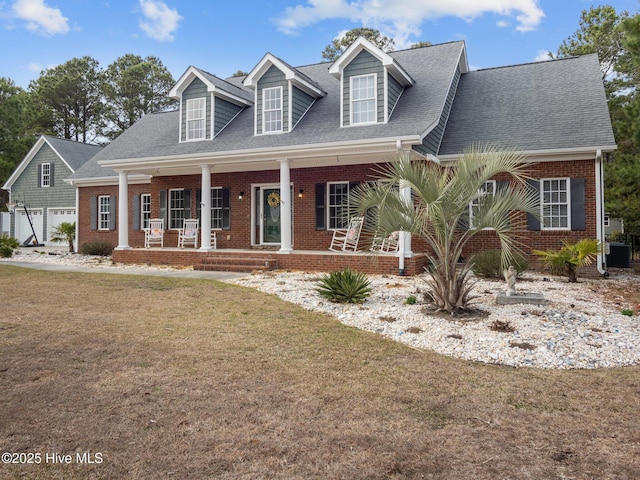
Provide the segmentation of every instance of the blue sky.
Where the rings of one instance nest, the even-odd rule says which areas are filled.
[[[562,41],[578,29],[580,12],[600,3],[589,0],[266,0],[237,2],[204,0],[0,0],[0,76],[7,77],[24,88],[45,69],[85,55],[96,58],[103,68],[124,54],[153,55],[160,58],[176,80],[191,64],[222,77],[228,76],[239,70],[250,71],[267,51],[296,66],[320,62],[323,48],[342,32],[361,26],[376,28],[396,40],[396,49],[405,48],[418,41],[442,42],[466,40],[469,62],[474,69],[537,61],[545,51],[555,52]],[[640,0],[611,0],[603,4],[612,5],[619,12],[626,10],[634,14],[640,10]]]

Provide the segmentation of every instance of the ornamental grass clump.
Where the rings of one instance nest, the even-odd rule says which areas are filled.
[[[316,290],[321,296],[338,303],[363,303],[370,295],[372,290],[370,286],[370,282],[364,274],[352,271],[347,268],[340,271],[333,272],[326,274],[318,281]]]

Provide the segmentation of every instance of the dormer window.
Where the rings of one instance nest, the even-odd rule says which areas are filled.
[[[281,87],[264,88],[262,96],[263,100],[263,133],[279,133],[283,131],[283,124],[282,120],[283,116],[283,101],[282,103],[283,88]]]
[[[198,140],[203,140],[205,137],[205,128],[206,124],[205,120],[206,104],[206,98],[187,99],[187,141]]]
[[[376,78],[376,74],[364,75],[351,77],[351,83],[350,87],[351,93],[351,111],[352,113],[351,124],[357,124],[374,123],[377,121]]]

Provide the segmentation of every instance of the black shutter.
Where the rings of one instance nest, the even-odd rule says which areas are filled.
[[[538,231],[541,229],[540,220],[537,216],[530,214],[532,213],[527,213],[527,229],[530,230]],[[531,179],[527,181],[530,191],[534,194],[539,196],[540,188],[540,181]]]
[[[50,163],[50,187],[53,187],[54,185],[54,169],[55,165],[54,163]]]
[[[141,226],[141,214],[140,199],[140,195],[134,195],[132,200],[133,208],[132,216],[133,224],[133,230],[140,230]]]
[[[186,189],[183,191],[184,199],[184,219],[191,219],[192,206],[191,203],[191,189]]]
[[[586,230],[586,209],[585,186],[585,178],[572,178],[570,182],[571,206],[571,229],[575,231],[582,231]]]
[[[37,171],[37,185],[38,187],[42,187],[42,164],[38,164]]]
[[[202,192],[200,188],[196,189],[196,218],[200,220],[201,220],[202,199]],[[202,225],[202,221],[200,221],[200,225]]]
[[[231,195],[231,189],[225,186],[222,190],[222,230],[230,230],[231,227],[230,222],[230,215],[231,201],[230,203]]]
[[[167,191],[162,189],[159,193],[159,214],[160,218],[164,219],[165,230],[169,228],[167,212],[168,211],[167,204]]]
[[[315,203],[316,225],[316,230],[326,230],[326,184],[320,183],[315,185]]]
[[[98,200],[97,196],[92,196],[90,200],[90,230],[97,230],[98,226],[98,217],[97,213],[98,207]]]
[[[109,230],[115,230],[116,226],[116,203],[117,197],[113,195],[109,197]],[[123,228],[127,228],[127,226],[123,226]]]

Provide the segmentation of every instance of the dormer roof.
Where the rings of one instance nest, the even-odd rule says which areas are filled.
[[[308,77],[295,68],[268,52],[252,70],[243,81],[244,86],[251,89],[255,89],[259,80],[272,66],[278,69],[284,74],[287,81],[291,81],[293,85],[310,95],[316,98],[325,96],[326,92],[321,88],[319,84]]]
[[[190,66],[179,79],[169,93],[169,97],[180,100],[182,93],[192,82],[196,78],[202,81],[207,87],[207,91],[238,105],[243,106],[249,106],[253,105],[253,94],[234,85],[214,75],[193,66]]]
[[[366,50],[372,55],[379,60],[388,71],[402,86],[407,87],[412,85],[416,82],[413,79],[392,56],[386,53],[364,37],[360,37],[354,41],[340,57],[330,66],[329,71],[332,75],[339,79],[341,78],[344,68],[350,64],[351,62],[361,51]]]

